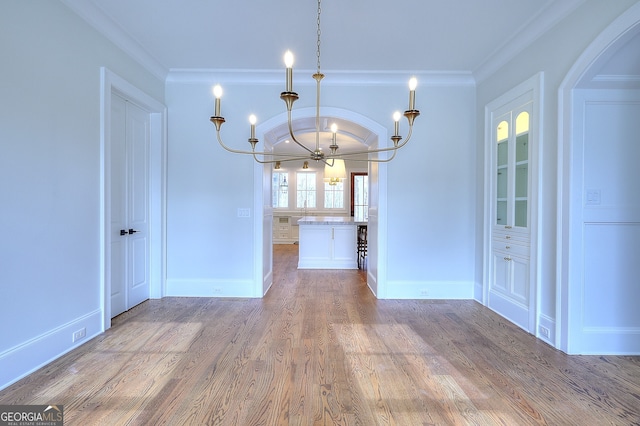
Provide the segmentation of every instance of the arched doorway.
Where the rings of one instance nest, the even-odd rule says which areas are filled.
[[[637,118],[640,114],[640,71],[635,60],[640,44],[640,4],[636,4],[612,23],[585,51],[567,74],[559,89],[558,213],[557,298],[557,346],[565,352],[575,354],[640,354],[640,315],[633,304],[640,296],[637,284],[638,265],[630,259],[640,248],[640,198],[635,190],[630,190],[630,183],[640,180],[637,163],[640,158],[640,151],[637,147],[637,135],[640,129]]]
[[[382,163],[370,163],[368,170],[370,187],[369,192],[369,219],[367,284],[376,296],[384,289],[386,272],[384,268],[386,261],[386,213],[387,209],[386,188],[386,165]],[[262,296],[267,292],[272,282],[272,267],[273,263],[272,234],[273,212],[271,205],[270,189],[272,166],[256,163],[254,167],[254,209],[256,213],[254,220],[254,226],[256,238],[255,268],[256,296]],[[366,117],[348,110],[336,108],[320,108],[321,120],[334,122],[353,139],[360,142],[364,146],[372,148],[388,146],[389,137],[386,128]],[[259,139],[264,141],[266,149],[271,149],[287,131],[287,114],[283,113],[259,125],[256,130]],[[295,111],[292,118],[295,132],[315,131],[315,127],[308,123],[315,123],[315,108],[302,108]]]

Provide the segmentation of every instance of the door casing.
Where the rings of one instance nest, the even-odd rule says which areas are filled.
[[[100,122],[100,281],[101,295],[100,304],[102,312],[102,331],[111,327],[111,280],[110,273],[111,267],[110,250],[112,229],[110,217],[111,199],[110,182],[111,130],[111,108],[112,96],[116,94],[133,103],[149,113],[150,121],[149,178],[149,273],[151,298],[160,298],[165,294],[166,271],[166,221],[165,217],[166,205],[166,135],[167,111],[164,105],[113,72],[103,66],[100,72],[101,89]]]

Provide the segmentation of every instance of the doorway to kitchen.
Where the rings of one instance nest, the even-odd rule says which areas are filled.
[[[386,245],[382,244],[386,239],[387,206],[386,191],[386,165],[382,163],[363,163],[368,165],[364,171],[368,177],[368,255],[367,284],[375,295],[383,294],[386,271]],[[254,167],[255,209],[255,219],[256,235],[260,240],[256,242],[256,248],[261,250],[256,255],[255,281],[260,286],[255,292],[264,296],[273,282],[273,252],[274,218],[272,183],[275,164],[260,164],[256,163]],[[321,119],[336,123],[339,129],[349,129],[350,136],[368,148],[387,147],[389,138],[386,128],[368,118],[347,110],[335,108],[321,108],[320,113]],[[261,124],[255,129],[259,139],[264,140],[266,149],[274,149],[275,145],[283,142],[288,131],[287,114],[283,113]],[[305,125],[310,119],[315,120],[315,108],[305,108],[298,111],[298,116],[293,121],[294,131],[305,131]],[[348,216],[348,209],[344,209]]]

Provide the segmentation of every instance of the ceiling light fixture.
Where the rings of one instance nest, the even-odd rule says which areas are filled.
[[[299,95],[293,91],[293,54],[288,50],[285,55],[286,77],[286,90],[279,96],[286,104],[288,116],[288,127],[290,139],[296,143],[290,146],[299,152],[281,152],[255,151],[258,140],[255,135],[256,116],[252,114],[249,119],[250,123],[250,136],[248,140],[251,146],[251,150],[240,150],[231,148],[224,143],[221,137],[220,130],[225,120],[220,114],[222,89],[218,84],[213,89],[215,100],[215,115],[209,119],[216,127],[217,140],[224,149],[232,153],[252,155],[257,163],[271,163],[311,159],[325,164],[325,169],[339,163],[334,160],[347,159],[356,161],[387,162],[393,159],[398,149],[404,146],[411,138],[414,121],[420,113],[415,107],[415,91],[417,82],[414,76],[409,80],[409,108],[403,114],[407,119],[409,126],[408,135],[404,140],[399,134],[399,121],[401,116],[400,112],[395,112],[393,116],[394,124],[394,133],[391,137],[394,146],[375,149],[365,149],[356,151],[340,152],[337,142],[337,127],[335,123],[331,126],[331,144],[328,153],[324,152],[320,146],[320,89],[321,81],[324,77],[320,70],[320,58],[321,30],[320,26],[321,6],[321,0],[318,0],[317,19],[317,72],[312,76],[316,81],[315,147],[309,147],[299,141],[293,131],[292,116],[292,108],[295,101],[299,99]],[[369,154],[384,153],[391,154],[383,158],[373,157]],[[357,158],[367,154],[367,159]]]

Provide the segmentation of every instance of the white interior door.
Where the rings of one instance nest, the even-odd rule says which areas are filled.
[[[135,105],[114,94],[111,105],[111,168],[110,172],[111,234],[111,318],[148,299],[150,293],[149,264],[149,164],[150,120],[148,113]]]

